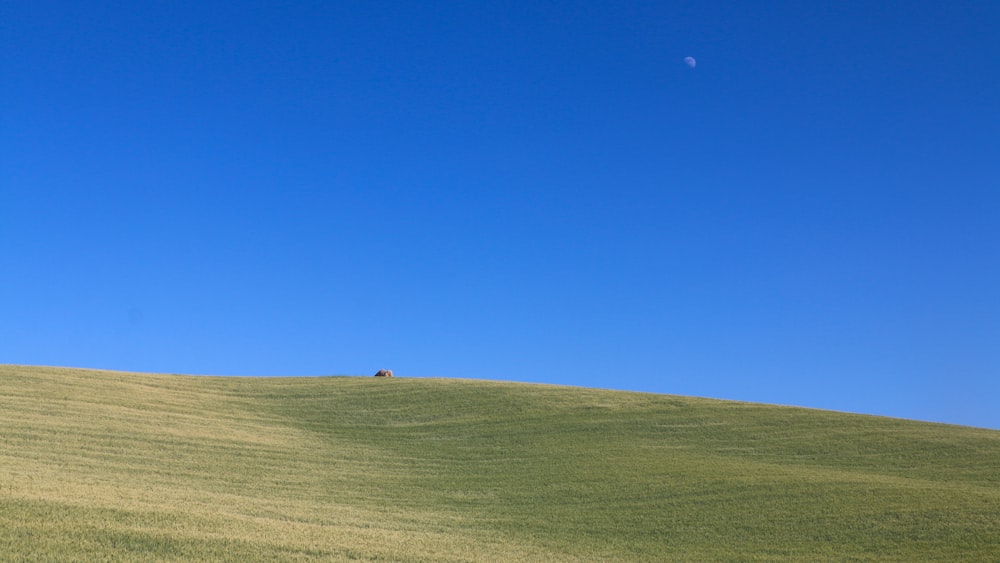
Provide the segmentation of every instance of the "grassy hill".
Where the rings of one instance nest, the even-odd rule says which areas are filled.
[[[671,396],[485,381],[355,377],[291,378],[217,378],[12,366],[0,366],[0,553],[5,560],[415,560],[548,561],[571,560],[880,560],[997,561],[1000,557],[1000,431],[784,407]]]

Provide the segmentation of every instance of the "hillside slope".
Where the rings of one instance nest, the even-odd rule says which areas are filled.
[[[671,396],[484,381],[354,377],[288,378],[231,378],[141,374],[0,365],[0,552],[14,560],[485,560],[888,560],[995,561],[1000,553],[1000,431],[792,408]]]

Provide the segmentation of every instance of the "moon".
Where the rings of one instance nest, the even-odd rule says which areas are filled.
[[[683,59],[685,63],[686,64],[691,68],[695,68],[697,63],[696,59],[694,57],[688,56]]]

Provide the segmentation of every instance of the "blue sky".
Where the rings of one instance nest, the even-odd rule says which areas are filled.
[[[389,367],[399,375],[509,379],[776,403],[1000,428],[1000,107],[1000,3],[992,1],[600,2],[66,2],[14,0],[0,8],[0,362],[163,372],[238,375],[370,374]]]

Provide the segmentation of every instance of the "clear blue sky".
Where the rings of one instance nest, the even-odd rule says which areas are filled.
[[[1000,428],[1000,1],[982,1],[312,2],[193,1],[133,2],[13,0],[0,7],[0,362],[162,372],[246,375],[371,374],[384,366],[401,375],[521,380],[777,403]]]

